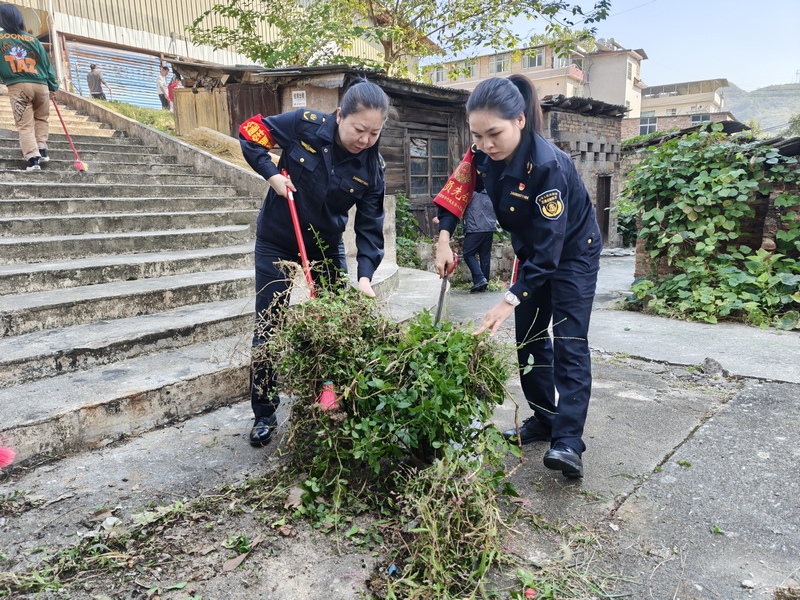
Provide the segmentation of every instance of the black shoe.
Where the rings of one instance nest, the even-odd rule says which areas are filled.
[[[47,154],[47,150],[45,149],[40,148],[39,151],[40,155],[39,162],[42,163],[49,162],[50,159]]]
[[[267,417],[260,417],[256,418],[255,423],[250,433],[249,439],[251,446],[258,447],[265,446],[271,441],[272,431],[277,428],[277,420],[274,414]]]
[[[549,427],[533,416],[524,420],[519,432],[520,436],[520,443],[523,445],[538,441],[551,441],[551,433]],[[508,440],[516,443],[517,439],[517,433],[516,429],[511,429],[503,432],[503,436]]]
[[[482,281],[472,286],[469,293],[484,292],[488,289],[488,282],[485,278]]]
[[[574,479],[583,478],[583,466],[580,453],[562,443],[556,443],[555,446],[548,450],[544,455],[543,462],[545,467],[552,470],[560,470],[564,476],[570,479]]]
[[[25,171],[30,171],[41,170],[41,168],[39,164],[39,157],[35,157],[28,159],[28,166]]]

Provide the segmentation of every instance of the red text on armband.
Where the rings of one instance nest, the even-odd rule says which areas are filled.
[[[257,143],[263,146],[268,150],[275,146],[275,142],[268,129],[263,123],[261,114],[259,114],[244,122],[240,127],[239,130],[243,137],[249,141]]]

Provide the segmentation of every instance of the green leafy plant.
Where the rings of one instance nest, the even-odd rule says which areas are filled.
[[[796,192],[798,177],[797,160],[783,157],[773,148],[741,144],[722,133],[720,124],[668,141],[654,149],[632,172],[623,196],[637,204],[641,214],[639,234],[653,274],[634,283],[632,306],[659,314],[714,323],[721,319],[738,320],[761,326],[791,329],[800,327],[800,197]],[[772,196],[774,206],[781,214],[774,253],[740,244],[743,223],[755,216],[754,201]]]
[[[421,237],[421,229],[419,223],[412,213],[410,204],[404,192],[395,193],[396,207],[395,212],[397,265],[404,267],[424,270],[426,266],[418,254],[418,247]]]

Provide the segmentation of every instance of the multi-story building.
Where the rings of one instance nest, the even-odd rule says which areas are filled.
[[[490,77],[505,76],[517,73],[526,75],[534,84],[540,97],[560,94],[569,97],[587,97],[628,108],[629,114],[638,116],[641,99],[641,91],[645,86],[640,79],[641,61],[648,57],[642,49],[632,50],[626,49],[612,39],[599,39],[596,44],[596,51],[589,52],[579,49],[567,57],[560,57],[551,45],[536,46],[508,52],[483,55],[462,61],[452,61],[426,67],[423,74],[427,81],[439,86],[472,90],[482,81]]]
[[[734,120],[734,116],[723,110],[724,101],[718,90],[729,85],[727,79],[715,79],[677,83],[647,87],[642,90],[641,112],[638,118],[631,113],[623,122],[623,139],[656,132],[689,127],[707,122],[713,122]]]

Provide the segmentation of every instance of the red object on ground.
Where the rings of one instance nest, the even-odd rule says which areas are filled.
[[[68,141],[74,154],[76,159],[74,163],[74,167],[80,172],[86,172],[87,170],[86,166],[81,161],[69,134],[55,99],[53,97],[52,102],[63,128]]]
[[[334,391],[332,382],[328,381],[323,384],[323,390],[319,398],[319,403],[323,411],[337,410],[339,407],[338,400]]]
[[[537,594],[536,591],[530,588],[526,588],[526,589],[524,593],[525,598],[535,598]]]
[[[314,298],[316,297],[313,280],[312,278],[299,221],[299,219],[292,191],[287,186],[286,194],[296,237],[303,267],[304,273],[309,287],[310,297]],[[287,171],[283,168],[282,175],[288,178],[289,176]]]
[[[0,447],[0,468],[4,468],[12,463],[15,457],[15,453],[13,449],[5,447]]]

